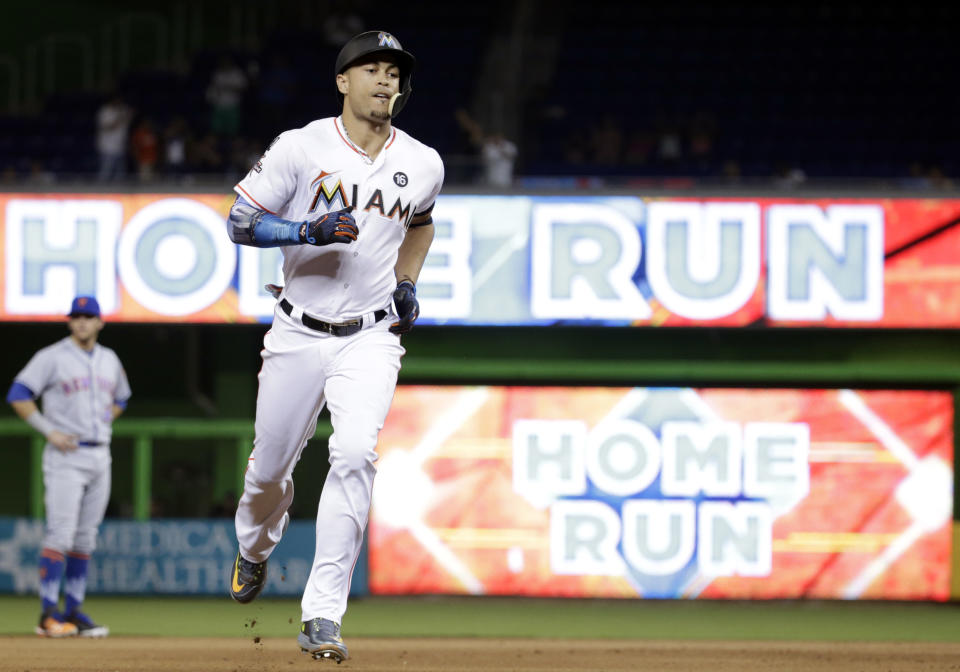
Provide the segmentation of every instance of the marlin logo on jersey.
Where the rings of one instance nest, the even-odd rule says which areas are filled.
[[[329,173],[322,171],[311,183],[311,189],[315,190],[315,194],[308,211],[314,213],[322,199],[325,205],[325,212],[347,209],[356,199],[357,186],[354,186],[354,198],[349,202],[339,177],[336,181],[326,179],[336,175],[336,173]]]
[[[395,49],[399,49],[400,47],[395,37],[389,33],[383,32],[378,33],[378,42],[380,47],[385,47]]]
[[[358,184],[350,185],[350,197],[339,178],[329,179],[335,177],[336,173],[329,173],[322,171],[311,183],[311,189],[316,190],[309,208],[309,213],[314,213],[319,209],[326,212],[358,207]],[[412,217],[413,209],[408,201],[405,205],[398,196],[392,205],[386,205],[384,201],[383,190],[378,188],[372,194],[362,209],[367,212],[377,211],[380,216],[397,220],[406,227]],[[319,208],[322,201],[323,207]]]

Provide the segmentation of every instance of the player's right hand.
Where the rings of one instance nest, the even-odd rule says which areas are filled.
[[[322,246],[334,243],[349,243],[357,239],[358,228],[349,208],[327,213],[312,221],[305,222],[301,225],[299,235],[301,243]]]
[[[47,437],[47,440],[59,450],[64,453],[74,451],[78,448],[76,437],[54,429]]]

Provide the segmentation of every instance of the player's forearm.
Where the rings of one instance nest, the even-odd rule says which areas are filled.
[[[234,243],[262,248],[301,244],[300,231],[305,222],[293,222],[259,209],[238,197],[231,209],[227,220],[229,237]]]
[[[34,401],[30,400],[18,400],[10,403],[16,413],[21,418],[42,435],[48,439],[56,430],[55,426],[42,414]]]
[[[11,405],[16,414],[22,419],[26,420],[31,415],[39,410],[37,404],[32,400],[18,400],[10,402]]]
[[[431,223],[426,225],[410,228],[406,233],[404,240],[399,249],[397,261],[395,267],[395,273],[398,283],[407,279],[415,285],[434,236],[434,225]]]

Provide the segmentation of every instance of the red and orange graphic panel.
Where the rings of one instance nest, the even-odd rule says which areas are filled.
[[[798,598],[945,600],[949,597],[953,474],[953,415],[951,394],[937,391],[791,390],[658,388],[401,386],[379,441],[380,460],[369,531],[369,584],[373,594],[488,594],[538,596],[761,599]]]

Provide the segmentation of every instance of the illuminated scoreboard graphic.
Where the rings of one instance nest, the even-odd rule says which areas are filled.
[[[373,593],[740,599],[799,598],[945,600],[949,597],[953,476],[953,413],[950,393],[929,391],[642,388],[400,386],[379,442],[380,457],[369,531],[370,586]]]
[[[960,199],[646,198],[639,196],[484,196],[443,194],[434,208],[435,237],[417,285],[422,314],[417,324],[665,326],[783,326],[960,328]],[[0,320],[60,319],[75,293],[96,295],[109,321],[269,322],[277,303],[263,285],[282,282],[282,250],[233,245],[224,221],[234,195],[226,194],[0,194],[0,257],[5,285],[0,295]]]

